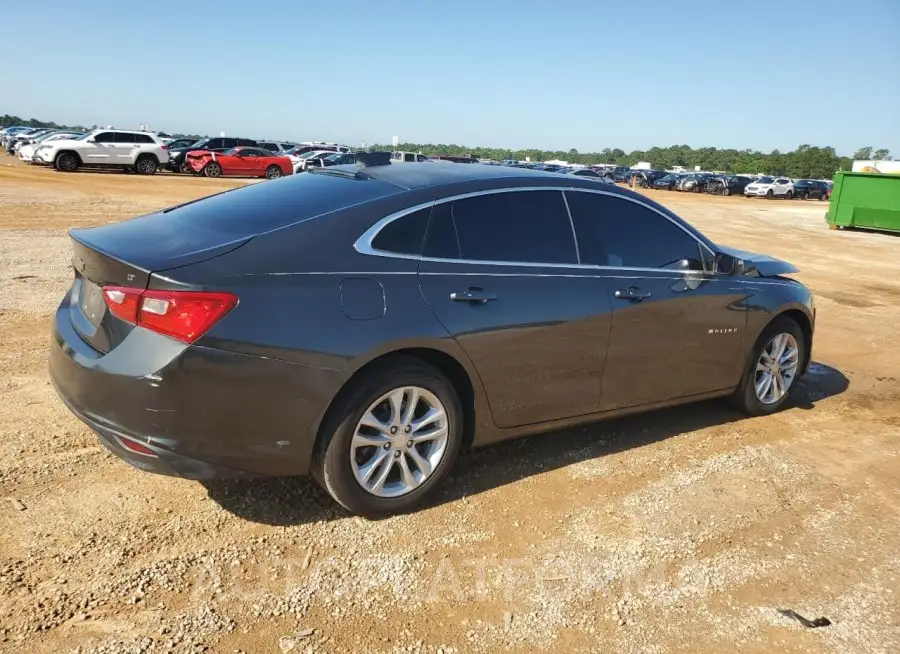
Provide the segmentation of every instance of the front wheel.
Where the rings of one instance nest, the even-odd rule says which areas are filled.
[[[60,153],[54,161],[54,166],[58,171],[67,172],[74,172],[79,168],[80,164],[79,160],[74,154],[68,153]]]
[[[398,356],[363,375],[337,403],[323,424],[311,467],[311,474],[335,500],[352,512],[368,516],[392,514],[408,510],[421,502],[448,474],[458,454],[463,438],[463,414],[461,402],[455,388],[440,371],[416,359]]]
[[[771,189],[767,191],[765,196],[767,200],[771,200],[774,198],[774,194],[772,190]]]
[[[794,385],[805,365],[805,336],[797,323],[788,317],[777,317],[762,333],[750,354],[743,377],[732,398],[733,402],[739,409],[752,416],[768,415],[777,411],[785,404]]]
[[[207,164],[203,169],[203,174],[207,177],[214,178],[219,178],[222,174],[222,169],[221,165],[214,161]]]
[[[276,165],[272,165],[267,168],[265,174],[266,179],[272,180],[282,177],[282,172],[280,168]]]

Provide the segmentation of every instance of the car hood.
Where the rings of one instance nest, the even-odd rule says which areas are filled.
[[[716,246],[717,251],[723,253],[733,256],[743,261],[745,266],[745,274],[751,274],[755,271],[759,276],[768,277],[800,272],[799,269],[791,263],[765,255],[728,247],[724,246]]]

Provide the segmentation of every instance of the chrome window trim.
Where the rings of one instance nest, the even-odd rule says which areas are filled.
[[[359,253],[364,255],[438,263],[545,268],[568,268],[592,270],[609,270],[643,272],[663,272],[671,274],[673,269],[659,268],[605,266],[577,263],[570,264],[457,259],[449,259],[399,253],[376,249],[372,245],[373,240],[387,224],[420,210],[449,202],[486,195],[515,192],[546,191],[558,191],[562,193],[573,231],[577,256],[580,263],[580,252],[571,214],[566,196],[567,191],[589,193],[614,197],[634,203],[659,215],[685,232],[701,247],[705,249],[715,258],[715,253],[689,229],[661,211],[637,199],[600,189],[591,189],[567,186],[524,186],[492,189],[459,194],[418,204],[393,213],[380,219],[360,236],[354,243],[353,247]],[[715,274],[714,271],[704,271],[709,274]]]

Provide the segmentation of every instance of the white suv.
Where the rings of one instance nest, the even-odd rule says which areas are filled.
[[[748,197],[765,197],[769,199],[776,197],[783,197],[789,200],[793,197],[794,193],[793,183],[791,179],[784,177],[761,177],[745,187],[744,195]]]
[[[160,166],[168,163],[169,154],[166,146],[159,137],[154,134],[136,131],[112,130],[95,130],[81,137],[59,140],[41,144],[35,151],[34,156],[38,163],[51,164],[58,170],[70,173],[82,167],[99,168],[116,168],[135,171],[140,174],[154,174]]]

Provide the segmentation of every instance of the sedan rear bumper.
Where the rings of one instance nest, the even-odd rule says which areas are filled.
[[[330,401],[346,380],[347,373],[196,345],[190,346],[142,328],[135,328],[111,353],[103,354],[90,347],[71,326],[68,294],[58,309],[53,324],[49,367],[52,384],[68,408],[99,435],[107,449],[141,470],[196,479],[223,477],[299,475],[307,474],[318,425]]]

